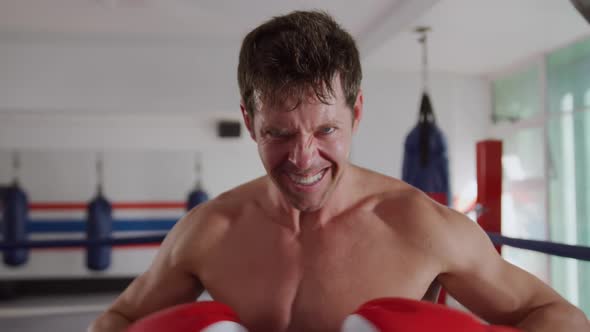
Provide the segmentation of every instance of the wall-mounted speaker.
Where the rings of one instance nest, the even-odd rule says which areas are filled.
[[[241,123],[238,121],[222,120],[217,123],[217,131],[218,137],[225,138],[231,138],[240,137],[241,133]]]

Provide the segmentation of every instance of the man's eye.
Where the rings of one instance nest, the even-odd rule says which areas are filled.
[[[333,133],[336,129],[335,127],[324,127],[320,129],[320,133],[324,135],[328,135]]]
[[[269,136],[270,136],[273,138],[284,138],[289,136],[289,134],[287,131],[279,130],[268,130],[267,132]]]

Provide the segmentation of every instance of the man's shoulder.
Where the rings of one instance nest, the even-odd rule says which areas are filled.
[[[255,203],[266,191],[268,179],[264,176],[240,185],[222,193],[210,202],[211,203],[209,207],[210,212],[229,214],[241,214],[245,208]]]
[[[439,204],[423,192],[399,180],[400,183],[394,183],[377,195],[371,213],[376,216],[383,224],[401,239],[412,247],[434,256],[438,255],[437,251],[446,252],[446,240],[450,235],[447,229],[452,215],[447,207]]]
[[[184,216],[191,223],[198,225],[201,231],[213,227],[220,228],[230,226],[231,222],[237,219],[249,205],[255,204],[254,198],[259,197],[263,186],[264,178],[259,178],[231,189],[220,194],[214,198],[195,207]]]
[[[359,172],[359,184],[357,187],[366,191],[366,196],[370,197],[375,207],[387,207],[396,208],[401,205],[407,208],[422,204],[427,204],[431,201],[423,192],[401,180],[387,175],[363,168],[358,168]]]
[[[389,188],[386,188],[378,194],[376,199],[375,210],[386,214],[392,217],[412,217],[417,218],[432,215],[444,214],[445,207],[440,205],[423,192],[409,185],[403,183],[393,185]]]
[[[254,193],[259,180],[255,180],[227,191],[206,202],[200,204],[191,209],[175,226],[173,231],[175,239],[174,252],[178,257],[183,257],[191,261],[201,253],[206,253],[211,248],[222,242],[226,235],[233,225],[248,206],[252,204],[252,197],[256,197]]]
[[[363,171],[369,190],[368,196],[371,202],[370,206],[377,215],[386,222],[397,224],[405,220],[412,220],[412,225],[419,223],[435,222],[448,216],[448,208],[438,203],[432,199],[424,192],[408,184],[401,180],[386,175],[371,171]],[[402,222],[406,225],[410,223]]]

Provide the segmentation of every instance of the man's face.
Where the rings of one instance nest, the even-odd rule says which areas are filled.
[[[339,82],[336,78],[334,86],[337,95],[332,97],[328,105],[320,102],[314,97],[305,98],[296,109],[291,110],[297,99],[288,100],[280,106],[271,107],[262,103],[252,119],[242,110],[250,134],[257,143],[260,156],[267,173],[286,199],[296,208],[302,211],[313,211],[321,208],[339,182],[348,163],[352,135],[358,125],[362,111],[362,95],[360,91],[353,111],[346,104]]]

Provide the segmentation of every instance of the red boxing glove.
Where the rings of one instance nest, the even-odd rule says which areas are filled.
[[[440,305],[427,302],[397,298],[384,298],[370,301],[361,306],[354,314],[348,316],[343,323],[341,332],[518,332],[519,330],[513,328],[501,326],[492,326],[482,323],[469,314]]]
[[[128,328],[125,332],[161,332],[165,331],[176,332],[248,332],[246,328],[239,324],[238,317],[229,306],[213,301],[206,301],[179,305],[153,313],[137,321]]]

